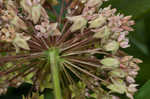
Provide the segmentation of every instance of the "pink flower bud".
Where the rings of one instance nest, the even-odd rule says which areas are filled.
[[[128,88],[127,88],[129,92],[134,93],[138,90],[137,89],[136,87],[139,85],[135,84],[130,84]]]
[[[26,0],[26,3],[30,6],[32,6],[32,4],[31,0]]]
[[[133,77],[129,76],[127,76],[126,79],[127,82],[130,83],[135,83],[135,81]]]

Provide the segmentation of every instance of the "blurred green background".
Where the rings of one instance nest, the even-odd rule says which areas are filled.
[[[132,15],[134,20],[135,20],[136,24],[134,27],[135,31],[130,33],[129,37],[130,37],[131,48],[125,49],[126,52],[131,55],[139,58],[143,60],[143,64],[140,65],[141,70],[140,71],[138,76],[136,79],[136,80],[139,85],[139,91],[136,93],[135,98],[136,99],[150,99],[150,0],[109,0],[109,2],[107,2],[103,5],[105,6],[112,5],[112,8],[116,8],[118,9],[120,13],[124,13],[126,15]],[[27,94],[28,91],[30,87],[30,85],[26,84],[17,89],[15,88],[9,88],[9,89],[8,93],[4,96],[0,96],[0,99],[21,99],[21,95],[23,94]],[[45,99],[53,99],[52,91],[51,90],[47,90],[43,93],[45,93]],[[128,99],[126,98],[121,98],[124,99]]]

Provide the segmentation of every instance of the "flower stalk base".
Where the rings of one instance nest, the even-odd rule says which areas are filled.
[[[54,91],[55,95],[55,99],[62,99],[61,90],[59,76],[58,60],[59,54],[57,50],[58,49],[52,48],[49,52],[49,57],[48,58],[50,63],[52,76],[53,82]]]

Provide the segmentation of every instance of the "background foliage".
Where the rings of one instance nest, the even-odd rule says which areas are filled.
[[[150,70],[150,33],[150,0],[109,0],[109,2],[105,3],[104,6],[109,6],[107,5],[111,4],[113,8],[117,8],[120,12],[120,13],[124,13],[126,15],[132,15],[134,20],[135,20],[136,24],[134,28],[135,28],[135,31],[131,33],[130,34],[130,39],[131,47],[125,50],[128,53],[133,56],[138,57],[144,61],[144,63],[140,65],[141,70],[140,71],[138,76],[136,80],[139,85],[139,91],[136,93],[135,98],[136,99],[150,99],[150,72],[149,74]],[[0,96],[0,99],[21,99],[21,95],[26,94],[27,94],[29,89],[30,89],[30,85],[29,84],[25,84],[20,87],[16,89],[17,88],[9,88],[9,90],[7,94],[3,96]],[[44,91],[45,97],[45,99],[54,99],[53,96],[53,94],[51,90],[48,89]],[[127,98],[123,98],[121,99],[125,99]],[[59,9],[58,7],[57,9]]]

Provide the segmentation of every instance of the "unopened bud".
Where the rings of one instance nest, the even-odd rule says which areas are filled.
[[[35,25],[37,22],[38,22],[41,16],[41,5],[39,4],[32,7],[32,19]]]
[[[107,68],[115,68],[119,67],[120,62],[119,61],[118,59],[114,58],[105,58],[101,60],[101,62],[104,66],[102,67]]]
[[[72,17],[67,17],[67,19],[73,22],[73,24],[70,29],[73,33],[75,31],[81,29],[85,27],[87,23],[87,20],[82,16],[76,16]]]
[[[92,28],[96,28],[100,27],[106,22],[106,18],[101,15],[99,15],[99,17],[89,22],[90,26],[88,27]]]
[[[110,41],[112,42],[108,42],[105,46],[104,44],[104,48],[107,52],[108,51],[116,52],[119,48],[119,43],[115,41]]]

